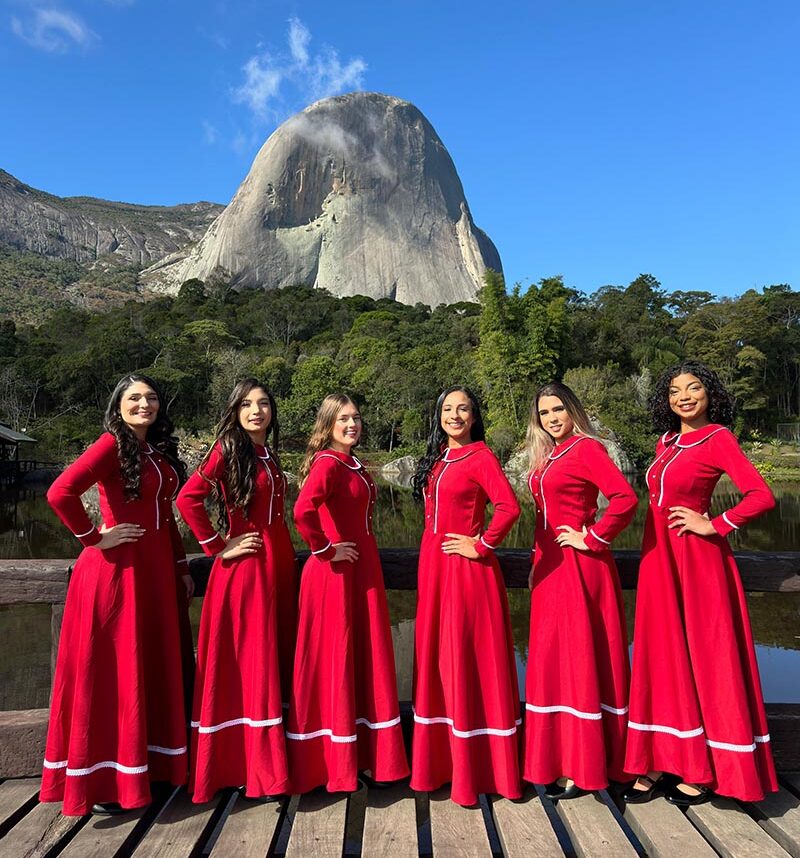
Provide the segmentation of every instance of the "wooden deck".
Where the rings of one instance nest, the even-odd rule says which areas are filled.
[[[0,858],[109,858],[133,855],[137,858],[242,858],[274,856],[289,858],[496,858],[630,857],[671,858],[800,858],[800,774],[784,774],[780,791],[757,805],[718,798],[684,812],[661,799],[620,811],[607,791],[553,804],[531,786],[521,802],[482,796],[479,808],[461,808],[450,801],[448,790],[414,795],[405,784],[378,791],[363,789],[351,795],[320,792],[267,804],[249,801],[230,789],[208,804],[192,805],[184,790],[165,790],[150,807],[115,817],[62,817],[59,804],[38,804],[38,779],[10,779],[0,783]]]

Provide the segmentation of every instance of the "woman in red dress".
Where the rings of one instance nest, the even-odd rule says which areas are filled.
[[[608,786],[609,779],[623,781],[629,676],[628,644],[621,590],[609,544],[630,523],[637,504],[637,495],[610,458],[603,443],[591,436],[591,425],[583,407],[571,389],[560,383],[551,383],[538,390],[532,404],[527,439],[531,468],[529,485],[537,510],[534,556],[529,584],[531,588],[530,655],[527,670],[524,778],[529,781],[547,784],[545,795],[563,800]],[[595,521],[600,491],[609,503],[600,521]]]
[[[773,495],[728,428],[732,415],[732,401],[715,373],[699,362],[688,361],[666,371],[656,386],[650,407],[657,430],[664,433],[656,445],[656,456],[646,475],[650,501],[642,550],[636,611],[626,770],[641,775],[625,794],[627,802],[645,801],[661,791],[673,804],[688,805],[707,800],[710,791],[752,802],[777,789],[759,676],[744,592],[726,535],[774,506]],[[727,473],[744,496],[736,506],[709,519],[712,492],[723,473]],[[676,777],[661,780],[664,771]]]
[[[371,771],[366,783],[395,781],[409,774],[401,730],[392,639],[380,560],[372,526],[372,513],[376,497],[376,487],[360,461],[351,453],[361,437],[361,417],[356,405],[345,395],[330,395],[321,403],[301,471],[301,490],[294,509],[296,527],[312,551],[301,576],[297,644],[287,737],[293,788],[302,794],[324,784],[330,792],[357,790],[359,769]]]
[[[178,587],[191,597],[192,585],[181,541],[172,513],[172,500],[186,471],[179,459],[172,425],[155,382],[143,375],[126,375],[113,391],[104,419],[105,433],[56,479],[47,493],[48,501],[64,523],[85,547],[74,566],[67,594],[53,686],[40,801],[62,801],[64,815],[119,812],[151,803],[150,782],[163,779],[179,785],[186,782],[187,756],[181,661]],[[95,527],[82,505],[81,495],[97,483],[103,527]]]
[[[283,722],[283,702],[289,699],[294,642],[297,577],[296,559],[284,517],[286,481],[277,458],[278,420],[275,400],[265,385],[252,377],[238,383],[231,394],[218,427],[215,445],[178,495],[177,505],[206,554],[215,558],[204,600],[200,626],[192,723],[192,748],[189,786],[194,803],[208,802],[220,788],[244,786],[244,795],[254,798],[290,793]],[[221,537],[210,521],[203,500],[213,494],[228,534]]]
[[[411,787],[419,791],[431,791],[451,781],[451,799],[462,805],[475,805],[479,793],[498,793],[512,799],[521,796],[518,756],[519,696],[513,644],[505,583],[494,553],[521,512],[516,497],[497,460],[484,441],[484,428],[477,399],[467,388],[457,387],[444,391],[438,398],[426,456],[422,458],[413,480],[415,496],[425,503],[425,528],[420,549],[415,647],[414,726]],[[488,528],[484,528],[486,502],[491,502],[495,510]]]

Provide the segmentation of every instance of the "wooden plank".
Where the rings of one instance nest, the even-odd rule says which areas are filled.
[[[84,824],[86,817],[61,816],[61,803],[38,804],[11,829],[0,841],[0,858],[42,858],[76,827]]]
[[[223,828],[212,849],[210,854],[216,858],[227,858],[232,855],[238,858],[264,858],[277,834],[277,830],[283,818],[283,811],[287,801],[261,803],[247,800],[238,794],[234,799],[234,805],[224,822]]]
[[[0,561],[0,604],[31,603],[63,603],[65,597],[67,568],[75,561],[67,559],[15,559]],[[800,552],[736,552],[735,556],[745,590],[755,592],[800,592]],[[411,548],[383,548],[380,552],[385,584],[388,589],[417,589],[418,550]],[[526,588],[530,565],[529,551],[517,549],[500,549],[497,554],[507,587]],[[640,554],[637,550],[622,550],[613,552],[623,589],[636,588]],[[203,595],[213,559],[194,554],[190,559],[190,571],[195,579],[198,597]],[[308,552],[297,552],[301,565],[308,556]]]
[[[64,604],[51,604],[51,678],[54,678],[57,659],[58,648],[60,640],[61,629],[63,618],[64,608]]]
[[[492,858],[492,851],[483,818],[483,813],[480,807],[463,807],[450,800],[450,791],[446,787],[430,794],[430,818],[431,836],[434,856],[447,856],[447,858]]]
[[[185,858],[193,854],[202,841],[220,801],[228,802],[228,794],[224,793],[210,802],[203,804],[193,804],[185,791],[181,788],[161,811],[134,852],[136,858]]]
[[[800,704],[778,703],[770,703],[765,706],[771,740],[770,744],[776,766],[779,771],[797,771],[800,767]]]
[[[709,802],[687,808],[687,816],[723,858],[787,858],[788,853],[782,848],[749,816],[732,800],[720,797],[714,797]]]
[[[330,794],[320,791],[302,795],[295,815],[285,858],[341,858],[343,849],[348,798],[347,794],[337,793]]]
[[[141,824],[142,817],[147,813],[148,807],[136,809],[120,815],[104,816],[92,816],[88,823],[82,828],[64,850],[59,853],[59,858],[107,858],[117,852]]]
[[[38,795],[41,782],[40,778],[17,779],[7,780],[0,784],[0,828],[23,806]]]
[[[11,560],[0,560],[0,604],[41,603],[64,603],[67,586],[67,570],[74,560],[62,559],[15,559]]]
[[[758,818],[759,825],[791,855],[795,858],[800,858],[800,799],[787,790],[782,788],[777,792],[768,794],[763,801],[752,805]]]
[[[368,791],[362,839],[362,855],[372,858],[417,858],[418,854],[416,812],[414,794],[406,784],[398,784],[386,789]]]
[[[637,854],[633,846],[605,803],[596,794],[589,794],[573,799],[557,801],[557,810],[569,835],[578,858],[606,858],[610,855],[620,858],[624,856],[636,858]]]
[[[527,787],[522,801],[513,801],[503,798],[496,798],[491,805],[496,827],[505,858],[530,858],[535,855],[539,858],[563,858],[563,852],[543,806],[533,787]]]
[[[660,799],[641,804],[627,804],[623,815],[633,831],[647,851],[649,858],[673,858],[678,855],[691,856],[691,858],[716,858],[717,854],[688,820],[679,808]]]
[[[781,592],[800,592],[800,552],[735,552],[735,559],[746,591]],[[418,550],[409,548],[381,548],[380,555],[386,589],[413,590],[417,588],[417,574]],[[527,550],[513,549],[501,549],[496,552],[507,588],[526,588],[530,567],[530,554]],[[633,589],[637,586],[640,554],[639,550],[622,550],[613,552],[623,589]],[[190,561],[190,571],[195,579],[198,595],[203,595],[213,559],[202,555],[194,555]],[[309,552],[297,552],[301,566],[309,556]]]

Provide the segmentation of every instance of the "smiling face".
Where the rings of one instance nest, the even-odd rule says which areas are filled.
[[[123,421],[136,435],[140,440],[144,440],[148,429],[156,420],[160,406],[158,395],[149,385],[143,382],[135,382],[123,391],[120,401],[120,414]]]
[[[463,391],[453,391],[445,397],[442,406],[440,420],[441,426],[448,438],[448,447],[461,446],[471,442],[471,431],[475,421],[474,410],[470,399]]]
[[[272,421],[272,411],[268,394],[262,387],[254,387],[244,396],[239,405],[238,415],[239,423],[248,434],[253,442],[261,445],[265,445],[266,437]]]
[[[566,407],[558,396],[547,395],[539,398],[537,406],[537,413],[542,427],[552,438],[556,444],[574,435],[575,425]]]
[[[362,430],[362,422],[359,410],[353,403],[348,402],[338,410],[332,429],[330,447],[338,452],[349,453],[360,439]]]
[[[701,427],[709,423],[708,412],[709,401],[707,392],[704,385],[698,377],[690,373],[684,373],[673,378],[670,384],[668,393],[670,409],[678,416],[681,422],[681,431],[690,431]]]

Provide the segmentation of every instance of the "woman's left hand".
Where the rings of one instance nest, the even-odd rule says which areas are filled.
[[[681,536],[688,532],[703,536],[709,536],[714,535],[716,531],[711,523],[707,514],[703,515],[695,511],[683,506],[670,507],[670,514],[668,517],[670,521],[669,529],[680,528],[677,535]]]
[[[457,554],[469,559],[477,559],[479,555],[474,547],[477,541],[477,537],[473,537],[461,534],[447,533],[444,535],[449,538],[442,542],[442,550],[447,554]]]
[[[585,538],[587,531],[586,526],[583,526],[582,531],[578,531],[567,525],[557,526],[556,530],[560,531],[564,531],[556,536],[555,540],[562,548],[566,546],[583,551],[590,551],[586,545]]]
[[[186,574],[181,576],[184,585],[186,590],[187,601],[191,601],[193,597],[195,587],[193,579],[190,574]]]

